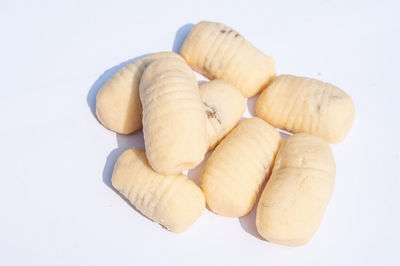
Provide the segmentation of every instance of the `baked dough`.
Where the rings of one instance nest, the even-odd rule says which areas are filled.
[[[142,76],[140,87],[140,96],[143,108],[143,131],[147,157],[150,164],[157,172],[165,174],[178,174],[183,170],[193,168],[199,164],[203,159],[208,147],[208,140],[206,132],[206,119],[204,107],[199,94],[198,84],[194,73],[191,69],[183,60],[174,58],[167,58],[153,61],[145,70]]]
[[[182,232],[189,228],[201,215],[205,207],[205,200],[202,191],[192,181],[182,174],[176,175],[165,175],[155,172],[150,166],[146,158],[145,152],[131,148],[122,153],[115,165],[112,178],[112,185],[116,189],[125,197],[144,215],[154,221],[162,225],[172,232]]]
[[[116,72],[102,87],[99,91],[96,98],[96,115],[101,124],[112,131],[122,134],[130,134],[142,127],[142,109],[139,94],[139,85],[142,74],[147,65],[151,63],[154,60],[160,58],[170,58],[170,57],[182,59],[179,55],[172,52],[159,52],[139,59],[125,66]]]
[[[257,208],[256,221],[257,230],[265,239],[271,242],[284,245],[293,246],[304,245],[310,240],[318,228],[334,188],[335,170],[335,164],[334,157],[329,145],[322,138],[305,133],[300,133],[289,137],[284,141],[276,157],[275,162],[271,176],[262,194]]]
[[[229,133],[226,137],[216,148],[206,163],[203,170],[201,178],[201,186],[205,195],[208,207],[214,212],[220,215],[232,217],[240,217],[245,215],[250,212],[255,202],[261,186],[268,176],[281,140],[281,138],[277,130],[259,118],[251,118],[243,121]]]
[[[275,76],[275,68],[273,59],[260,51],[242,37],[239,33],[227,26],[221,23],[202,21],[195,25],[191,30],[180,51],[182,56],[192,68],[210,79],[221,79],[227,81],[240,90],[245,97],[250,97],[255,95],[267,86]]]
[[[313,79],[288,75],[280,75],[261,93],[256,103],[256,115],[276,127],[284,129],[294,133],[299,132],[304,132],[319,136],[323,138],[330,143],[337,143],[342,141],[349,131],[353,123],[355,112],[354,105],[349,95],[334,85]]]
[[[204,82],[199,85],[200,96],[204,105],[207,119],[207,125],[206,123],[209,146],[209,149],[213,149],[232,129],[240,120],[245,110],[245,99],[238,89],[237,89],[228,83],[222,80],[213,80],[209,82]]]

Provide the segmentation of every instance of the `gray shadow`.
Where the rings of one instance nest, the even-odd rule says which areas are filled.
[[[142,130],[140,130],[130,135],[124,135],[116,134],[117,143],[118,147],[111,152],[107,157],[105,165],[103,169],[103,182],[112,189],[117,192],[112,186],[111,179],[115,163],[118,158],[125,150],[133,147],[144,151],[144,140]]]
[[[248,117],[242,116],[238,122],[235,126],[236,128],[238,125],[238,124],[247,119],[251,118],[252,117]]]
[[[120,155],[127,149],[134,147],[135,148],[143,150],[144,148],[144,142],[142,130],[141,130],[129,135],[124,135],[116,134],[118,148],[114,149],[107,157],[105,165],[103,169],[103,183],[109,187],[123,200],[136,211],[142,216],[149,220],[153,222],[152,220],[142,214],[135,206],[130,203],[130,201],[117,191],[112,185],[111,180],[114,167],[115,164]]]
[[[208,151],[205,155],[203,160],[199,165],[194,168],[190,170],[189,170],[187,175],[189,179],[190,179],[200,187],[200,179],[202,171],[203,168],[212,153],[212,151]]]
[[[181,48],[184,42],[190,31],[194,25],[193,23],[188,23],[179,28],[176,33],[172,49],[172,51],[179,54]]]
[[[288,137],[294,134],[292,134],[292,133],[282,129],[277,128],[277,129],[283,140],[284,140]]]
[[[123,62],[108,69],[97,78],[97,79],[91,87],[87,95],[86,100],[87,104],[89,107],[91,111],[93,116],[97,119],[97,117],[95,113],[96,103],[96,98],[97,94],[100,89],[111,76],[113,76],[118,70],[134,61],[150,54],[145,54]]]
[[[255,96],[248,98],[247,99],[247,106],[249,111],[252,116],[256,116],[255,112],[255,108],[256,102],[258,98],[259,95],[255,95]]]

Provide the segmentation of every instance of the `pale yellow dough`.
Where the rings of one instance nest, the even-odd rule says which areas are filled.
[[[226,137],[216,148],[207,162],[203,170],[201,178],[201,186],[205,195],[208,207],[214,212],[223,216],[236,217],[240,217],[245,215],[250,212],[255,202],[261,186],[268,176],[281,141],[281,138],[277,130],[259,118],[251,118],[243,121],[229,133]]]
[[[291,246],[297,246],[306,244],[312,237],[318,228],[333,191],[335,175],[335,164],[334,157],[329,145],[322,138],[305,133],[300,133],[289,137],[284,141],[276,157],[274,167],[270,178],[262,194],[258,205],[256,217],[256,224],[258,232],[267,240],[274,243]]]
[[[343,140],[351,128],[355,114],[355,110],[353,102],[349,95],[334,85],[313,79],[288,75],[280,75],[261,93],[256,103],[256,115],[276,127],[284,129],[293,132],[304,132],[319,136],[323,138],[330,143],[337,143]]]
[[[209,149],[213,149],[232,128],[238,123],[244,112],[245,108],[245,99],[238,89],[237,89],[228,83],[222,80],[213,80],[213,81],[201,83],[199,86],[200,95],[206,110],[207,122],[207,132],[209,144]]]
[[[162,225],[172,232],[182,232],[189,228],[201,215],[205,207],[205,200],[202,191],[192,181],[182,174],[176,175],[165,175],[155,172],[150,166],[146,158],[145,152],[133,148],[125,151],[118,159],[115,165],[112,178],[112,185],[116,189],[125,197],[144,215],[154,221]]]
[[[166,174],[177,174],[186,169],[190,169],[198,165],[203,159],[208,147],[208,140],[206,132],[206,119],[204,106],[200,98],[197,81],[193,71],[183,60],[172,58],[156,60],[147,67],[143,73],[140,85],[140,96],[143,108],[143,131],[147,157],[151,166],[158,172]]]
[[[221,79],[227,81],[240,90],[245,97],[250,97],[255,95],[268,85],[275,75],[275,68],[273,59],[260,51],[242,37],[239,33],[227,26],[221,23],[202,21],[194,26],[191,30],[180,51],[180,53],[192,68],[206,76],[210,79]]]
[[[179,55],[172,52],[159,52],[134,61],[122,68],[111,77],[102,87],[97,94],[96,105],[96,114],[99,121],[107,128],[115,132],[122,134],[130,134],[142,127],[142,109],[139,94],[139,85],[142,74],[147,65],[151,63],[154,60],[160,58],[177,58],[182,59]]]

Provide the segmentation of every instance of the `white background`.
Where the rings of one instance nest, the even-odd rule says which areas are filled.
[[[64,1],[0,1],[0,159],[1,173],[0,196],[0,265],[288,265],[400,265],[399,252],[400,224],[399,117],[400,7],[397,1],[258,1],[180,1],[109,1]],[[337,174],[335,191],[320,228],[310,243],[304,247],[290,248],[259,240],[254,225],[254,212],[240,220],[215,215],[207,210],[189,230],[181,234],[170,233],[133,210],[108,184],[114,162],[123,150],[131,146],[143,148],[142,135],[120,136],[103,128],[92,114],[96,92],[120,63],[148,53],[178,48],[189,28],[184,25],[206,19],[222,22],[236,29],[256,46],[275,59],[278,72],[313,77],[333,83],[346,90],[354,100],[357,112],[354,126],[344,142],[332,146],[337,161]],[[197,179],[200,167],[190,173],[191,178]]]

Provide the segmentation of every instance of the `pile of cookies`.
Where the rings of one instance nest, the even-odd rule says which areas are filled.
[[[249,213],[254,206],[258,195],[262,193],[258,204],[255,224],[260,235],[268,241],[290,246],[303,245],[309,241],[318,228],[333,191],[335,176],[335,162],[329,143],[337,143],[343,140],[351,128],[354,118],[354,105],[349,95],[336,86],[313,79],[286,75],[276,76],[274,61],[247,41],[237,32],[224,24],[212,22],[200,22],[192,28],[180,51],[180,55],[170,52],[160,52],[139,59],[122,68],[106,82],[97,95],[96,112],[98,119],[106,128],[121,134],[130,134],[143,127],[145,152],[132,148],[124,151],[115,164],[111,184],[143,214],[173,232],[181,232],[187,229],[200,217],[206,206],[216,214],[232,217],[240,217]],[[193,168],[201,163],[207,151],[215,149],[204,166],[201,177],[201,189],[181,172]],[[261,93],[256,102],[256,117],[246,119],[238,124],[245,110],[245,98]],[[193,70],[205,75],[211,81],[198,84]],[[284,129],[294,134],[283,141],[276,128]],[[264,190],[260,192],[263,182],[267,182]]]

